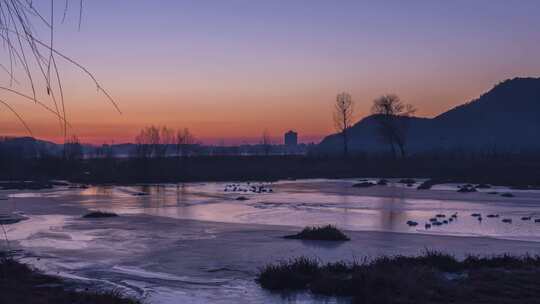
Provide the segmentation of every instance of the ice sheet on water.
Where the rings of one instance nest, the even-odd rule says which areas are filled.
[[[170,281],[175,281],[189,284],[206,285],[220,285],[228,282],[231,280],[225,279],[199,278],[186,276],[179,276],[167,273],[157,272],[146,270],[138,267],[128,266],[115,266],[111,269],[116,272],[128,275],[131,277],[138,277],[148,279],[156,279]]]

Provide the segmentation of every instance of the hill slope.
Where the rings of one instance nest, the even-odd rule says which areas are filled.
[[[516,78],[499,83],[494,88],[477,99],[449,110],[432,119],[426,118],[402,118],[409,120],[408,141],[407,146],[409,153],[415,153],[433,150],[445,150],[494,151],[517,151],[525,149],[540,149],[540,78]],[[373,115],[361,120],[350,129],[350,149],[354,152],[378,152],[388,150],[387,146],[382,143],[376,132],[377,125]],[[338,135],[334,134],[325,138],[320,144],[318,150],[323,153],[338,153],[341,148],[341,139]]]

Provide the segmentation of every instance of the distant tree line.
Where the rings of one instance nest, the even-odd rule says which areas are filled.
[[[111,183],[142,183],[243,180],[267,180],[313,178],[346,178],[375,177],[388,178],[392,177],[433,178],[459,181],[521,186],[526,185],[540,185],[540,158],[538,153],[505,154],[473,153],[437,154],[409,155],[406,162],[384,154],[351,154],[348,158],[313,155],[299,156],[301,155],[203,156],[199,155],[183,158],[179,161],[174,157],[140,159],[133,157],[122,157],[85,158],[77,160],[69,160],[59,157],[44,155],[37,158],[25,158],[16,153],[10,153],[0,144],[0,180],[48,180],[55,179],[94,184]]]
[[[150,126],[142,129],[135,138],[136,149],[133,157],[142,159],[153,158],[162,158],[169,155],[169,150],[172,146],[175,149],[174,153],[178,158],[189,156],[194,151],[193,147],[196,143],[196,140],[194,136],[188,128],[174,130],[164,126],[160,127],[154,126]]]

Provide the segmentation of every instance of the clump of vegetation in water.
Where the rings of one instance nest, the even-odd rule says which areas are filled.
[[[404,184],[412,184],[416,183],[416,180],[410,178],[407,178],[399,180],[399,183]]]
[[[434,186],[438,184],[444,183],[445,181],[438,179],[428,179],[420,184],[417,188],[419,190],[428,190],[432,188]]]
[[[117,217],[119,216],[115,213],[102,211],[94,211],[84,215],[83,218],[106,218]]]
[[[313,240],[334,241],[348,241],[351,239],[333,225],[325,225],[327,226],[315,227],[306,227],[299,233],[292,235],[285,236],[284,238],[291,239]]]
[[[474,186],[470,184],[466,184],[458,187],[459,188],[457,192],[464,193],[468,193],[477,192],[477,190]]]
[[[380,179],[377,183],[377,185],[384,186],[388,185],[389,181],[385,179]]]
[[[45,304],[49,303],[62,304],[138,304],[141,302],[126,297],[117,291],[100,292],[78,291],[67,289],[63,281],[59,278],[43,274],[31,268],[27,265],[19,262],[4,253],[0,252],[0,303],[37,304]]]
[[[337,262],[324,264],[314,258],[302,257],[265,266],[258,272],[257,281],[263,288],[275,291],[303,290],[322,295],[352,297],[352,303],[517,303],[537,303],[540,296],[540,290],[537,283],[540,278],[540,257],[524,256],[520,257],[505,255],[488,257],[470,256],[460,261],[450,255],[438,252],[428,251],[422,255],[413,257],[407,256],[380,257],[370,261],[358,262]]]
[[[491,185],[483,183],[476,185],[475,188],[480,189],[490,189],[491,187]]]
[[[358,188],[365,188],[375,186],[375,184],[371,182],[366,181],[362,181],[364,182],[361,182],[353,184],[353,187]]]

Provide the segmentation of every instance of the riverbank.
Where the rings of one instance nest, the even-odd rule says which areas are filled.
[[[533,158],[520,158],[504,157],[486,158],[478,156],[447,158],[425,157],[410,157],[406,159],[394,159],[371,157],[351,157],[346,159],[340,158],[309,156],[197,156],[185,158],[151,158],[147,159],[125,158],[93,158],[66,161],[60,158],[28,159],[16,159],[9,161],[0,162],[0,180],[28,180],[45,181],[53,179],[68,180],[75,182],[93,184],[119,184],[216,181],[270,181],[290,179],[298,179],[329,178],[333,179],[370,177],[375,176],[382,178],[430,178],[452,182],[503,185],[517,187],[540,186],[540,160]]]
[[[0,303],[35,304],[46,304],[50,303],[61,304],[140,304],[139,301],[125,297],[121,293],[116,291],[94,292],[76,287],[74,283],[69,283],[57,277],[44,274],[26,264],[19,262],[4,252],[0,252]]]
[[[427,251],[419,256],[382,256],[366,261],[323,263],[313,258],[299,257],[288,261],[267,265],[258,274],[257,281],[263,288],[276,291],[309,290],[313,294],[351,297],[353,303],[396,303],[405,304],[450,303],[540,303],[540,289],[537,284],[540,277],[540,256],[514,256],[508,255],[483,257],[477,256],[469,256],[462,260],[441,252]]]

